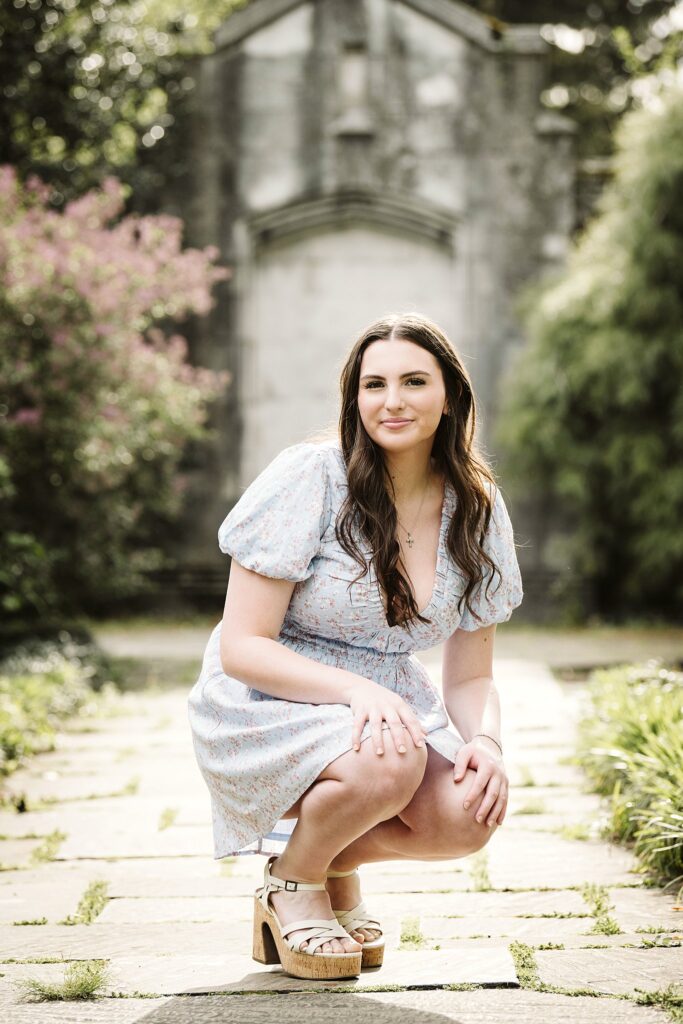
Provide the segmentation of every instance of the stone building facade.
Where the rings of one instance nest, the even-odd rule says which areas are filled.
[[[195,456],[177,579],[186,591],[225,592],[225,564],[215,545],[217,526],[246,485],[281,448],[337,422],[339,370],[352,343],[367,324],[388,311],[417,310],[439,323],[451,337],[471,373],[479,400],[481,437],[490,455],[496,456],[489,441],[496,415],[500,375],[521,336],[513,302],[520,286],[562,263],[575,222],[573,125],[541,107],[540,95],[546,83],[547,47],[535,25],[498,26],[456,0],[254,0],[226,20],[216,35],[216,51],[197,60],[191,138],[193,173],[187,192],[173,204],[186,220],[190,245],[217,244],[232,273],[211,316],[193,334],[193,357],[199,363],[232,371],[233,385],[214,413],[215,441]],[[526,581],[543,570],[532,538],[538,529],[520,504],[513,516],[519,535],[532,541],[520,554]]]

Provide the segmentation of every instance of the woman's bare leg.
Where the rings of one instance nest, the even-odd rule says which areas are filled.
[[[453,764],[428,746],[428,763],[421,783],[409,803],[397,814],[376,824],[341,851],[331,864],[333,870],[348,870],[362,863],[398,859],[440,860],[457,858],[482,847],[494,830],[477,824],[473,812],[479,807],[480,797],[467,815],[461,804],[476,772],[468,770],[466,778],[458,783],[453,782]],[[349,910],[361,901],[361,889],[358,874],[340,878],[328,878],[327,887],[334,910]],[[360,941],[371,940],[380,934],[376,929],[362,929],[349,933]]]
[[[405,753],[399,754],[389,738],[384,744],[385,754],[376,755],[372,742],[362,741],[359,751],[349,750],[329,764],[297,803],[298,820],[284,851],[271,866],[271,874],[277,877],[305,881],[324,881],[331,862],[342,850],[380,821],[392,817],[411,800],[422,779],[427,762],[427,747],[418,748],[411,743]],[[334,917],[327,891],[280,892],[270,896],[281,923],[307,917],[327,919]],[[320,946],[322,952],[357,951],[361,946],[351,939],[335,940]]]
[[[334,870],[348,870],[362,863],[399,859],[440,860],[462,857],[482,847],[496,830],[497,826],[488,827],[485,823],[477,823],[475,815],[481,800],[481,795],[467,811],[462,807],[465,795],[469,790],[476,773],[469,768],[461,781],[454,782],[452,762],[428,746],[428,761],[422,781],[409,802],[395,816],[377,823],[338,853],[329,866]],[[332,885],[345,880],[330,880]]]

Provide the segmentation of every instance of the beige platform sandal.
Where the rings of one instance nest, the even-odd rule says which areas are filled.
[[[371,918],[363,901],[355,907],[346,911],[334,911],[337,920],[348,932],[362,928],[382,930],[379,921]],[[362,942],[362,967],[378,967],[382,965],[385,945],[384,935],[380,935],[375,939]],[[350,871],[340,872],[331,870],[327,871],[327,877],[344,877],[357,873],[357,868]]]
[[[340,923],[333,919],[310,919],[293,921],[283,926],[269,900],[270,894],[280,889],[289,891],[306,890],[325,890],[325,883],[308,883],[282,879],[272,876],[269,869],[273,861],[277,859],[275,855],[268,858],[264,868],[264,885],[256,890],[255,896],[252,958],[263,964],[281,963],[283,969],[295,977],[307,979],[338,979],[359,976],[361,968],[362,952],[332,953],[317,953],[317,949],[326,942],[334,938],[351,938]],[[305,929],[307,933],[296,938],[285,938],[290,932]],[[307,951],[301,951],[298,947],[308,939]]]

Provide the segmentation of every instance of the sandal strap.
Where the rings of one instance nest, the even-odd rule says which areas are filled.
[[[325,890],[325,882],[314,883],[285,879],[270,875],[270,866],[277,857],[273,856],[268,858],[264,867],[264,885],[261,889],[266,889],[270,892],[278,890],[284,890],[294,892],[301,890]]]
[[[301,890],[325,890],[325,883],[315,883],[299,882],[292,880],[282,880],[274,876],[269,876],[266,886],[270,891],[279,890],[283,890],[295,892]]]
[[[363,900],[358,905],[350,910],[344,911],[334,911],[336,917],[340,924],[347,930],[356,930],[359,928],[374,928],[380,931],[382,930],[379,921],[370,917]]]
[[[358,873],[358,868],[347,871],[341,871],[327,870],[327,877],[330,878],[346,877]]]
[[[301,943],[308,942],[305,952],[312,953],[320,946],[334,938],[346,938],[350,937],[344,928],[336,921],[317,919],[307,919],[287,923],[281,926],[281,933],[287,944],[292,950],[300,952]],[[285,937],[292,931],[304,931],[300,936],[289,938]]]

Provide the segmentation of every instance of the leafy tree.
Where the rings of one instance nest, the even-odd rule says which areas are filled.
[[[628,110],[639,105],[655,90],[670,87],[675,80],[683,49],[683,17],[679,0],[593,0],[589,3],[577,0],[471,0],[471,5],[489,17],[493,33],[503,37],[508,24],[537,22],[545,39],[553,44],[549,57],[548,85],[542,97],[545,106],[562,111],[579,125],[577,148],[579,157],[608,156],[613,152],[613,133],[619,118]]]
[[[187,100],[195,85],[190,57],[211,50],[212,32],[242,0],[43,0],[8,0],[0,6],[0,124],[0,162],[15,166],[23,179],[35,172],[54,187],[50,202],[57,207],[99,183],[106,174],[114,174],[132,186],[132,199],[139,210],[158,209],[160,187],[183,177],[189,156],[182,147],[182,131],[177,131],[187,113]]]
[[[132,186],[131,201],[141,212],[158,210],[163,185],[179,186],[192,156],[183,145],[184,128],[195,83],[194,57],[212,51],[212,33],[223,20],[249,0],[5,0],[0,11],[0,162],[14,165],[24,179],[34,171],[55,188],[50,201],[58,207],[113,173]],[[681,51],[681,20],[675,0],[594,0],[587,4],[574,0],[471,0],[471,6],[489,16],[493,34],[504,35],[508,24],[539,22],[547,39],[556,44],[551,51],[548,86],[542,99],[547,106],[563,111],[580,123],[579,156],[610,154],[612,129],[622,113],[659,79],[673,76]]]
[[[211,436],[205,425],[207,403],[223,391],[228,375],[188,365],[186,339],[172,329],[173,321],[211,310],[211,285],[229,276],[227,269],[210,265],[219,253],[214,247],[181,250],[182,221],[169,215],[121,217],[125,189],[113,178],[66,205],[62,214],[48,207],[49,188],[36,178],[22,188],[12,167],[0,167],[0,606],[4,631],[61,621],[86,608],[92,612],[113,598],[129,595],[148,587],[144,573],[168,563],[158,545],[161,530],[178,513],[184,485],[176,470],[186,441]]]
[[[578,240],[564,272],[526,292],[520,304],[529,337],[503,386],[500,443],[518,480],[535,491],[544,507],[560,509],[567,525],[566,552],[570,567],[593,589],[597,611],[606,617],[651,613],[680,617],[683,603],[683,229],[683,90],[676,88],[651,109],[632,111],[618,125],[614,180],[603,193],[596,216]]]

